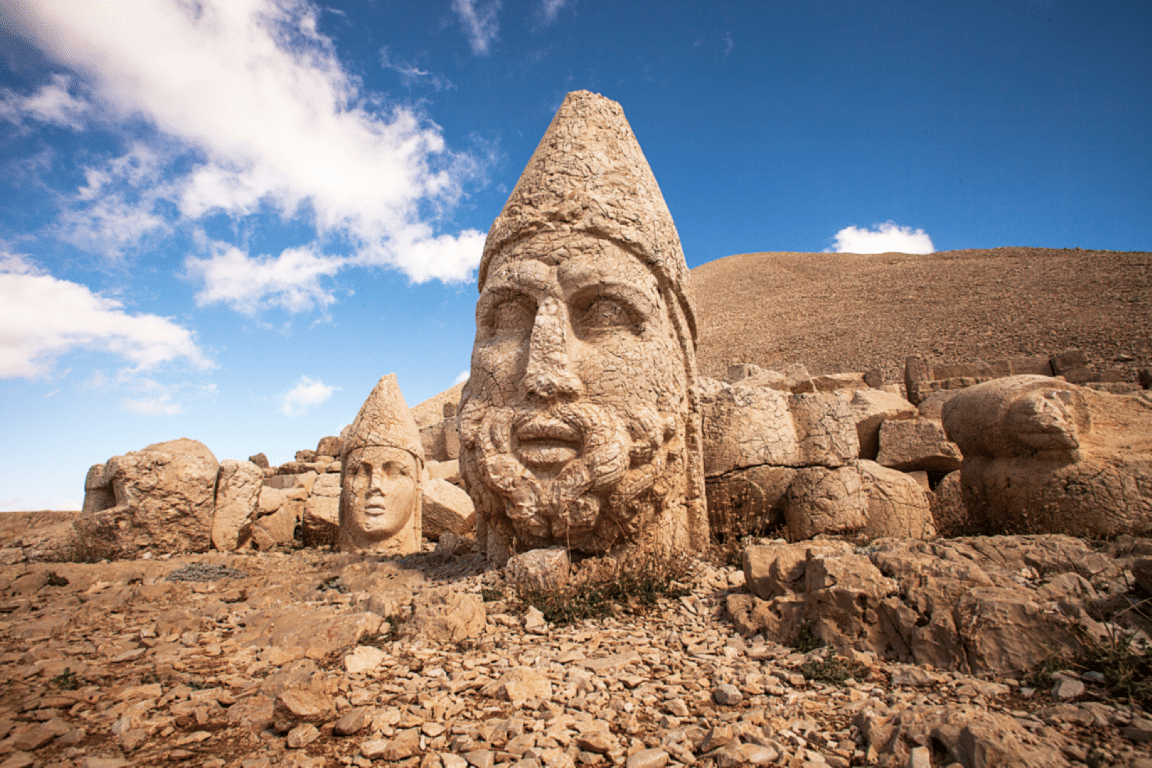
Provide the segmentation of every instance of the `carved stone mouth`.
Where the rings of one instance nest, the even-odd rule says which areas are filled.
[[[534,418],[515,429],[516,446],[515,451],[517,457],[523,464],[535,468],[548,468],[570,461],[580,455],[582,448],[582,437],[580,430],[561,420],[550,418]]]

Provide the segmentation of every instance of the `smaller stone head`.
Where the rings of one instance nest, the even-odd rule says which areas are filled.
[[[401,393],[394,373],[381,378],[361,409],[344,442],[342,461],[339,550],[344,551],[368,551],[392,554],[405,554],[419,551],[421,535],[422,478],[424,470],[423,450],[418,429]]]

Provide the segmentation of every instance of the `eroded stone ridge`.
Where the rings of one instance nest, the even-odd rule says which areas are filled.
[[[424,460],[420,433],[399,389],[395,374],[389,374],[381,378],[362,407],[343,444],[338,547],[344,551],[370,551],[403,554],[419,551],[421,542],[421,491],[424,472]]]
[[[558,544],[595,553],[643,544],[679,550],[703,549],[707,543],[693,299],[680,240],[656,182],[618,103],[587,92],[573,92],[565,100],[488,235],[480,268],[476,335],[469,381],[462,393],[460,413],[461,469],[476,505],[478,539],[490,558],[504,559],[512,552]]]

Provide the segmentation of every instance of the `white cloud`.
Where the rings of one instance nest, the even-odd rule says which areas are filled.
[[[930,237],[924,230],[901,226],[891,221],[876,225],[870,230],[849,226],[836,233],[834,247],[828,250],[832,252],[844,253],[873,254],[891,252],[914,254],[926,254],[933,253],[935,249]]]
[[[462,184],[480,173],[478,161],[447,149],[440,128],[414,108],[363,91],[361,81],[342,66],[332,41],[317,31],[318,8],[306,0],[124,0],[118,4],[114,34],[103,0],[38,3],[31,0],[5,0],[6,23],[74,73],[105,124],[148,126],[146,142],[164,177],[147,173],[144,162],[92,167],[75,200],[60,224],[66,240],[92,247],[103,241],[119,249],[148,234],[164,230],[158,216],[173,226],[221,213],[236,219],[269,212],[303,218],[315,227],[317,243],[288,250],[321,252],[326,239],[350,243],[359,263],[397,268],[413,279],[469,280],[479,261],[479,249],[464,258],[434,230],[429,219],[451,209],[462,193]],[[467,0],[454,0],[475,45],[485,49],[496,33],[497,1],[478,9]],[[315,277],[303,269],[299,292],[316,302]],[[58,101],[69,83],[52,81]],[[214,295],[214,286],[204,285],[205,295]],[[425,257],[445,261],[426,265]]]
[[[72,79],[64,75],[56,74],[52,78],[50,83],[44,85],[36,92],[28,96],[22,96],[8,89],[0,90],[0,118],[21,127],[25,119],[29,119],[78,131],[84,127],[84,119],[90,108],[88,102],[71,94]]]
[[[281,412],[290,417],[296,417],[304,415],[310,409],[327,401],[338,387],[326,385],[320,380],[313,380],[306,376],[302,376],[300,380],[294,388],[282,396]]]
[[[175,415],[185,412],[185,408],[178,403],[172,402],[170,393],[165,392],[157,395],[138,398],[127,398],[121,401],[121,405],[124,409],[142,415]]]
[[[550,25],[555,21],[559,13],[567,4],[569,0],[542,0],[540,8],[540,15],[544,25]]]
[[[129,314],[123,311],[121,302],[100,296],[83,285],[55,278],[36,269],[27,259],[8,253],[0,253],[0,378],[37,377],[49,373],[56,358],[69,351],[83,349],[109,353],[127,359],[140,370],[152,369],[163,363],[183,359],[200,368],[209,368],[213,365],[196,343],[193,332],[166,318],[150,314]]]
[[[399,248],[396,265],[414,281],[420,283],[434,279],[452,283],[455,275],[468,272],[478,264],[482,253],[486,234],[477,230],[464,230],[458,235],[442,235],[434,238],[425,228],[416,228],[412,232],[400,234],[404,246]],[[387,254],[378,255],[363,251],[361,258],[364,264],[386,263]]]
[[[481,7],[477,0],[452,0],[452,9],[459,17],[474,54],[479,55],[486,55],[492,42],[496,39],[499,27],[497,14],[501,6],[500,0],[490,0]]]
[[[467,381],[470,377],[470,370],[464,370],[459,374],[453,382],[453,386],[460,384]]]
[[[456,87],[450,80],[420,68],[411,63],[393,59],[388,46],[384,46],[380,52],[381,65],[386,69],[393,70],[399,74],[402,82],[406,87],[410,88],[414,85],[425,85],[436,91],[451,89]]]
[[[253,315],[270,307],[279,307],[291,313],[327,307],[336,301],[332,289],[325,285],[324,278],[332,278],[346,263],[344,258],[316,253],[311,246],[287,249],[277,257],[265,256],[251,257],[236,247],[217,242],[212,244],[213,254],[208,258],[187,257],[185,264],[188,275],[203,283],[203,287],[195,296],[196,303],[201,306],[222,302],[242,314]]]

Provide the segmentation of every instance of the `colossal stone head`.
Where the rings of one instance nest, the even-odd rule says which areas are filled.
[[[567,96],[488,235],[478,275],[480,294],[470,378],[463,391],[460,410],[461,469],[477,508],[477,531],[480,547],[496,560],[511,552],[556,545],[587,552],[614,552],[628,547],[654,545],[667,550],[703,549],[709,538],[704,498],[698,377],[695,358],[695,313],[688,269],[669,210],[619,104],[583,90]]]
[[[419,432],[399,388],[394,373],[381,378],[361,409],[344,442],[342,457],[342,489],[339,508],[340,528],[338,547],[341,551],[368,551],[392,554],[405,554],[419,551],[421,535],[421,484],[424,467],[423,452]]]

